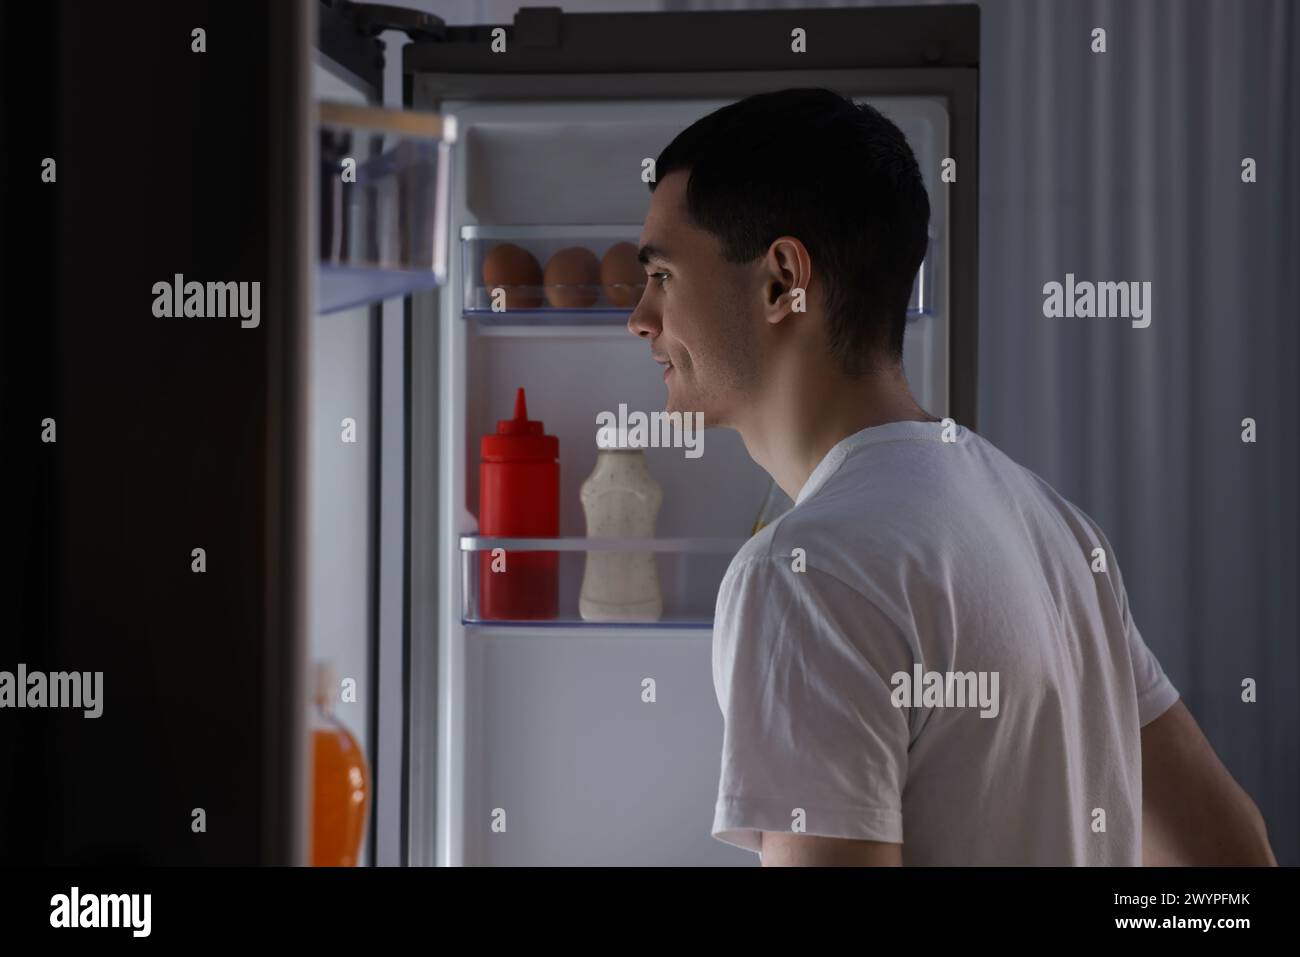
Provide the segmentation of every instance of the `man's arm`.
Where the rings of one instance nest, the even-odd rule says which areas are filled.
[[[1263,818],[1255,804],[1224,767],[1183,702],[1178,700],[1165,713],[1141,729],[1143,792],[1143,863],[1149,866],[1276,865]]]
[[[786,832],[764,831],[761,840],[761,863],[763,867],[778,866],[902,866],[901,844],[837,838]]]

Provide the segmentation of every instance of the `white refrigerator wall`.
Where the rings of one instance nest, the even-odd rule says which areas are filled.
[[[642,158],[656,156],[678,131],[725,101],[688,101],[497,103],[446,101],[438,108],[457,117],[461,136],[452,189],[450,281],[435,300],[438,315],[415,320],[441,322],[442,475],[440,518],[441,588],[438,861],[445,864],[754,864],[758,858],[709,837],[718,778],[722,725],[713,690],[709,628],[647,629],[463,624],[459,536],[477,531],[479,438],[512,412],[515,388],[526,387],[530,414],[560,439],[562,536],[586,534],[577,489],[594,464],[596,412],[662,410],[665,386],[646,344],[617,326],[540,336],[534,327],[487,326],[464,316],[461,226],[640,224],[651,197],[640,176]],[[663,538],[746,537],[770,482],[732,431],[708,430],[701,458],[687,459],[681,449],[649,449],[648,466],[665,491],[656,533]],[[908,324],[905,368],[920,403],[936,415],[947,414],[947,202],[936,174],[947,149],[947,117],[941,101],[918,97],[869,100],[900,125],[917,153],[931,198],[936,312]],[[663,584],[683,591],[682,601],[711,610],[720,574]],[[656,701],[642,699],[646,678],[654,678]],[[504,813],[505,831],[491,827]]]
[[[369,749],[370,642],[372,609],[370,551],[372,487],[370,469],[378,422],[371,422],[371,329],[368,306],[315,317],[310,329],[309,380],[309,480],[310,513],[307,579],[308,673],[305,677],[308,708],[312,708],[313,662],[330,661],[339,680],[355,680],[356,701],[345,701],[336,692],[334,713],[361,745],[372,771],[371,801],[374,801],[374,758]],[[364,96],[316,63],[313,70],[316,100],[365,104]],[[343,419],[355,421],[355,442],[344,442]],[[372,836],[368,825],[357,860],[366,861]]]

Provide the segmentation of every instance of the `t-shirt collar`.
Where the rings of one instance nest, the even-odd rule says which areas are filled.
[[[891,440],[910,439],[941,441],[944,425],[942,421],[935,422],[909,421],[891,422],[866,428],[847,436],[834,445],[817,465],[796,496],[795,505],[799,504],[813,495],[850,455],[869,445]],[[960,439],[965,435],[966,429],[958,424],[955,431],[955,438]]]

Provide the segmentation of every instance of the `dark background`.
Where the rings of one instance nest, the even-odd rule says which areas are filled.
[[[262,693],[277,570],[270,565],[268,501],[278,474],[269,375],[275,354],[277,288],[267,216],[273,159],[275,4],[218,2],[48,3],[0,5],[4,113],[0,339],[5,559],[0,640],[0,669],[103,671],[103,715],[88,720],[76,709],[4,709],[0,723],[0,860],[12,863],[255,863],[268,858],[280,837],[265,822],[267,735],[277,702]],[[152,285],[180,273],[190,280],[262,281],[261,327],[242,330],[238,319],[158,319],[152,313]],[[40,182],[41,160],[57,160],[57,185]],[[207,29],[207,53],[191,53],[192,28]],[[57,420],[57,444],[42,444],[40,421]],[[191,573],[191,549],[207,551],[207,574]],[[207,833],[191,832],[191,810],[206,809]]]

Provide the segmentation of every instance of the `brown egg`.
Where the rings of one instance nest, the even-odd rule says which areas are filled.
[[[637,259],[637,247],[628,241],[615,244],[608,249],[601,262],[601,282],[605,296],[612,305],[622,308],[631,308],[636,306],[645,288],[646,275],[642,266]]]
[[[546,297],[552,306],[566,309],[587,308],[594,304],[598,296],[600,280],[600,265],[594,253],[583,247],[568,247],[555,253],[547,263],[544,275]]]
[[[485,256],[483,264],[483,281],[487,291],[489,308],[494,287],[504,287],[506,309],[538,308],[542,305],[541,287],[543,283],[542,270],[536,258],[526,250],[516,244],[505,243],[494,246]]]

